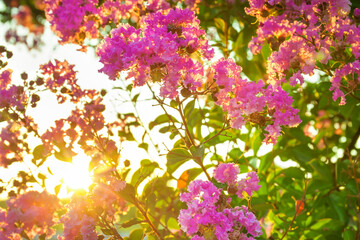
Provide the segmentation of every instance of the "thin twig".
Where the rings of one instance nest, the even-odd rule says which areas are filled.
[[[177,109],[181,117],[183,124],[184,125],[186,134],[191,144],[191,145],[196,147],[196,145],[190,132],[188,128],[187,123],[185,117],[183,113],[182,106],[180,102],[178,96],[176,99],[179,104],[179,108]]]
[[[163,239],[158,231],[158,229],[154,226],[152,222],[149,218],[147,213],[142,207],[140,204],[140,203],[135,197],[133,198],[135,207],[139,210],[144,217],[146,221],[157,236],[160,240],[164,240]]]

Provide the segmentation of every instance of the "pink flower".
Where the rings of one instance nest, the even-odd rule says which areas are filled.
[[[92,90],[82,90],[78,84],[77,85],[76,71],[74,71],[74,65],[70,64],[66,61],[60,62],[62,61],[55,60],[55,64],[50,61],[46,64],[41,65],[40,70],[45,79],[45,85],[48,89],[57,94],[57,98],[59,103],[64,103],[69,96],[71,102],[76,103],[80,101],[80,99],[86,96],[93,97],[96,93]]]
[[[345,94],[340,89],[342,85],[342,79],[345,79],[344,83],[346,83],[349,87],[350,88],[349,92],[356,89],[360,82],[358,77],[355,77],[360,75],[360,61],[358,60],[357,60],[352,63],[349,63],[345,65],[341,68],[340,69],[336,69],[334,75],[331,79],[331,83],[332,85],[329,90],[334,92],[333,93],[333,100],[336,101],[339,97],[340,99],[340,103],[338,104],[342,105],[346,104]]]
[[[240,170],[238,166],[233,163],[222,163],[218,165],[218,166],[214,171],[213,175],[215,179],[219,182],[229,184],[227,185],[231,185],[235,183],[237,179],[237,176],[240,172]]]
[[[31,238],[35,238],[36,235],[46,234],[47,237],[50,237],[56,232],[49,227],[54,225],[53,216],[55,212],[60,206],[59,201],[55,195],[51,195],[46,192],[41,193],[34,191],[30,191],[9,200],[7,202],[8,207],[7,212],[0,211],[0,235],[8,237],[12,236],[15,237],[20,237],[20,233],[23,231]]]
[[[213,50],[211,50],[205,35],[204,31],[200,29],[199,20],[195,17],[194,13],[187,9],[183,10],[175,8],[171,10],[167,13],[159,11],[142,18],[141,25],[141,30],[127,25],[120,25],[118,29],[114,29],[111,33],[111,37],[106,37],[97,49],[97,54],[104,66],[100,71],[108,75],[114,81],[122,71],[128,71],[126,79],[133,79],[135,86],[141,86],[148,82],[159,83],[161,86],[160,95],[164,97],[174,98],[178,96],[179,92],[179,88],[185,88],[190,91],[194,91],[202,85],[202,79],[204,75],[204,70],[201,63],[192,59],[191,56],[194,52],[201,54],[203,58],[210,59],[213,55]]]
[[[264,82],[260,80],[257,82],[250,82],[241,78],[241,67],[236,65],[232,59],[221,59],[213,65],[214,77],[216,83],[219,87],[219,91],[215,95],[217,99],[216,103],[222,106],[223,110],[227,112],[230,123],[233,128],[240,128],[247,122],[255,123],[261,126],[267,126],[266,129],[269,133],[264,140],[267,143],[276,143],[277,136],[280,136],[281,126],[286,126],[293,127],[301,122],[299,117],[297,116],[298,110],[291,108],[292,99],[280,86],[276,87],[271,85],[266,88]],[[268,124],[272,122],[272,126]]]
[[[242,179],[237,182],[237,191],[236,193],[239,198],[242,198],[243,196],[243,192],[246,192],[248,196],[252,197],[252,194],[260,189],[261,185],[258,185],[259,181],[259,179],[256,173],[257,172],[249,172],[246,177],[245,179]]]
[[[0,90],[5,89],[6,89],[8,85],[9,85],[11,81],[11,77],[12,71],[11,69],[7,69],[2,72],[1,71],[0,78]]]
[[[10,165],[15,162],[21,161],[23,160],[23,156],[26,149],[23,144],[23,142],[21,138],[21,132],[15,128],[14,129],[15,124],[9,124],[8,126],[4,127],[0,130],[0,166],[6,168]]]
[[[196,180],[189,184],[188,191],[180,195],[180,200],[187,203],[187,209],[180,210],[178,220],[182,230],[193,236],[192,239],[211,239],[215,238],[220,240],[241,239],[249,235],[253,237],[261,235],[261,229],[260,224],[253,213],[249,212],[245,206],[232,208],[230,205],[231,199],[223,194],[215,185],[208,181]],[[214,172],[214,178],[224,182],[229,181],[233,184],[241,184],[243,191],[247,191],[251,197],[252,191],[257,191],[259,188],[257,174],[254,172],[248,174],[248,178],[244,181],[234,182],[234,179],[240,170],[231,164],[220,164],[218,168]],[[229,171],[229,176],[225,173]]]
[[[66,207],[70,210],[66,214],[62,216],[60,221],[64,224],[63,236],[57,238],[60,240],[71,240],[80,237],[85,240],[97,239],[97,235],[95,227],[96,225],[96,221],[91,212],[90,205],[85,196],[78,195],[74,195],[71,200],[71,202]]]

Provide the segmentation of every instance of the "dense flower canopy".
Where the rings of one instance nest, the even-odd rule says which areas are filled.
[[[194,240],[315,239],[360,239],[360,199],[359,144],[360,128],[359,90],[360,60],[360,5],[348,0],[182,0],[42,0],[23,1],[4,1],[4,11],[0,12],[1,20],[12,22],[4,37],[10,43],[25,44],[28,49],[41,49],[47,20],[60,45],[75,44],[81,53],[90,48],[101,67],[96,70],[111,81],[112,89],[85,89],[78,84],[79,75],[70,55],[68,60],[53,59],[37,67],[36,73],[17,75],[11,65],[11,47],[0,46],[0,168],[10,171],[15,169],[16,174],[7,181],[0,178],[0,194],[7,194],[8,198],[0,209],[0,240],[47,239],[54,237],[60,240],[95,239],[190,239]],[[92,183],[82,190],[72,188],[64,182],[64,177],[50,190],[47,183],[54,177],[52,161],[64,162],[70,170],[76,158],[88,158],[89,162],[84,165]],[[71,108],[69,116],[58,119],[47,129],[42,129],[32,115],[49,95],[54,96],[58,106]],[[153,109],[162,110],[153,120]],[[68,199],[60,199],[60,192],[66,192]]]

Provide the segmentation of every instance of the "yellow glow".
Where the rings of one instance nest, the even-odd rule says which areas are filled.
[[[64,171],[62,171],[62,177],[65,185],[69,188],[75,190],[82,189],[88,191],[89,186],[92,184],[92,180],[90,175],[88,171],[88,166],[89,162],[84,159],[75,158],[70,166],[66,167]]]
[[[83,190],[88,191],[89,187],[92,183],[91,175],[88,170],[89,163],[91,158],[87,156],[81,152],[73,158],[71,163],[67,163],[56,160],[51,164],[51,170],[53,174],[53,178],[48,179],[51,181],[50,185],[52,189],[62,181],[62,186],[58,196],[61,198],[69,197],[69,190]]]

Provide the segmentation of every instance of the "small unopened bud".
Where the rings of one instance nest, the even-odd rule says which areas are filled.
[[[60,73],[55,71],[53,74],[54,79],[56,80],[60,77]]]
[[[33,94],[31,99],[32,100],[30,101],[34,103],[39,101],[40,99],[40,98],[37,94]]]
[[[62,87],[60,91],[60,92],[64,94],[69,92],[69,91],[66,87]]]
[[[36,81],[36,84],[39,86],[43,84],[44,84],[44,79],[40,77],[38,77]]]
[[[129,160],[125,160],[124,162],[124,166],[127,167],[131,166],[130,165],[130,161]]]
[[[230,195],[232,195],[236,194],[237,190],[236,186],[232,185],[228,186],[228,189],[227,190]]]
[[[181,91],[181,95],[186,98],[191,96],[191,94],[192,94],[190,90],[186,88],[183,88]]]
[[[24,80],[26,80],[28,78],[28,74],[24,72],[21,74],[21,78]]]
[[[13,55],[13,53],[9,51],[7,51],[6,54],[7,58],[11,58]]]

